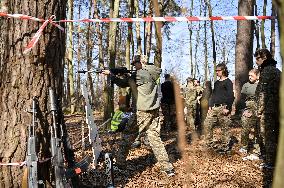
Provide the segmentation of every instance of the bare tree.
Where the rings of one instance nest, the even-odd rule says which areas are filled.
[[[0,132],[0,158],[2,163],[25,161],[25,156],[27,148],[26,144],[27,136],[27,126],[32,120],[31,115],[26,112],[26,109],[30,109],[32,104],[32,97],[37,96],[39,100],[39,110],[38,115],[39,119],[38,128],[36,131],[37,136],[38,156],[40,160],[50,157],[49,145],[49,121],[48,88],[53,86],[60,98],[62,97],[63,87],[63,72],[64,70],[62,62],[65,52],[65,38],[64,33],[51,25],[46,27],[37,45],[26,55],[23,54],[23,49],[34,35],[41,25],[37,22],[17,19],[6,19],[0,18],[0,97],[0,125],[1,123]],[[32,1],[34,0],[20,1],[11,0],[6,2],[6,9],[13,12],[18,12],[37,17],[45,15],[56,15],[58,19],[65,19],[66,0],[54,0]],[[23,169],[9,166],[0,166],[0,187],[10,188],[11,187],[20,187],[23,173]],[[39,172],[48,181],[50,177],[50,168],[46,162]]]
[[[162,27],[162,23],[160,22],[155,22],[156,39],[156,46],[157,46],[155,50],[155,56],[154,63],[157,67],[161,67],[162,57],[162,33],[161,31]],[[161,13],[158,0],[152,0],[153,5],[154,9],[154,12],[156,17],[160,17],[161,15]]]
[[[275,31],[275,21],[276,23],[275,19],[272,19],[271,22],[271,40],[270,47],[270,51],[273,56],[275,55],[275,34],[276,36]],[[272,5],[271,16],[277,17],[276,16],[276,11],[274,3],[272,3]]]

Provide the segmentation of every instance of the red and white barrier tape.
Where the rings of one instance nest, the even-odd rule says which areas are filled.
[[[68,20],[64,20],[54,21],[55,17],[54,15],[52,16],[47,20],[41,19],[34,17],[26,15],[20,14],[10,14],[2,12],[0,12],[0,16],[4,17],[21,19],[24,20],[30,20],[34,21],[43,22],[43,24],[33,37],[29,44],[28,45],[25,49],[23,53],[25,54],[31,50],[36,44],[41,36],[44,29],[47,25],[49,23],[57,27],[64,32],[64,28],[54,22],[60,23],[61,22],[155,22],[159,21],[164,22],[174,22],[195,21],[207,21],[228,20],[249,20],[270,19],[275,19],[275,17],[271,16],[224,16],[202,17],[197,17],[193,16],[187,17],[155,17],[133,18],[111,18],[89,19]]]

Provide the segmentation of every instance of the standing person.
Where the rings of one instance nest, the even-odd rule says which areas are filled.
[[[263,153],[265,163],[264,167],[268,167],[266,168],[269,169],[273,168],[275,164],[277,148],[279,132],[279,95],[280,79],[281,71],[275,67],[277,63],[273,58],[269,50],[265,49],[260,49],[255,52],[254,56],[256,59],[256,64],[258,65],[260,72],[260,76],[258,85],[256,89],[257,111],[257,115],[260,119],[260,129],[261,151],[262,155]],[[264,178],[267,179],[268,185],[272,183],[273,170],[268,171],[266,175],[268,176]]]
[[[184,90],[185,99],[186,113],[186,122],[189,129],[189,131],[194,132],[196,129],[195,125],[196,113],[196,103],[197,93],[194,84],[194,79],[189,77],[188,79],[187,77],[187,84],[185,89]]]
[[[195,78],[194,81],[194,87],[196,91],[196,100],[195,104],[196,102],[195,118],[195,122],[194,122],[196,129],[198,133],[201,133],[201,99],[203,91],[203,87],[200,85],[200,81]]]
[[[258,84],[259,78],[259,70],[257,69],[253,69],[249,71],[249,82],[245,83],[242,87],[241,94],[244,96],[245,100],[245,108],[242,114],[241,120],[242,124],[241,143],[241,148],[239,151],[243,153],[248,153],[250,148],[249,147],[249,133],[250,135],[252,129],[254,129],[254,139],[255,141],[258,137],[257,132],[258,134],[257,121],[257,117],[255,113],[256,109],[256,101],[255,94],[256,88]],[[258,159],[255,155],[255,159]]]
[[[175,125],[175,96],[174,91],[173,84],[170,77],[170,74],[165,74],[165,82],[161,84],[162,99],[161,100],[161,107],[163,115],[163,125],[166,129],[171,130],[175,129],[176,128]]]
[[[175,175],[174,171],[173,166],[169,161],[168,155],[164,145],[160,137],[160,131],[159,114],[160,102],[158,84],[159,76],[160,78],[161,69],[153,65],[147,64],[147,57],[145,56],[136,55],[132,63],[135,67],[137,71],[130,76],[124,79],[119,78],[114,75],[108,70],[104,70],[103,74],[109,75],[110,73],[112,81],[120,87],[125,87],[130,86],[134,94],[136,94],[137,122],[137,126],[129,126],[123,131],[122,140],[120,144],[119,152],[116,160],[117,164],[121,167],[126,167],[126,158],[129,151],[131,147],[132,142],[137,138],[138,134],[146,133],[148,140],[160,167],[162,172],[164,172],[169,176]]]
[[[205,121],[206,131],[206,139],[207,145],[211,147],[214,144],[213,139],[213,127],[219,125],[222,130],[222,142],[220,150],[223,151],[228,151],[228,147],[229,139],[229,126],[231,122],[230,117],[230,113],[232,109],[232,105],[234,100],[233,87],[233,83],[228,77],[228,70],[225,64],[221,63],[216,66],[216,72],[218,79],[214,84],[214,88],[211,96],[209,102],[209,108],[207,116]]]

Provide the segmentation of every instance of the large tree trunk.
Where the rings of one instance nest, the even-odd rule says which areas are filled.
[[[40,110],[38,114],[39,118],[39,122],[37,132],[37,142],[38,156],[40,160],[50,157],[49,142],[49,123],[48,92],[48,87],[53,87],[61,98],[62,97],[63,87],[63,67],[62,62],[65,52],[65,37],[63,33],[55,27],[50,25],[45,28],[43,35],[36,46],[26,55],[23,54],[23,50],[42,23],[31,21],[25,21],[18,19],[6,19],[0,18],[0,97],[0,125],[0,159],[2,163],[25,161],[27,134],[27,125],[31,123],[31,115],[25,111],[31,108],[32,100],[34,96],[38,96]],[[22,1],[11,0],[7,2],[8,11],[12,13],[21,13],[47,19],[52,15],[56,15],[56,19],[65,19],[65,10],[66,0],[50,0],[34,1],[30,0]],[[0,166],[0,187],[6,188],[11,187],[20,187],[23,174],[23,169],[16,166]],[[43,163],[40,172],[47,180],[50,168],[47,165],[47,163]]]
[[[253,22],[251,21],[238,21],[237,26],[236,46],[235,57],[236,55],[235,62],[235,98],[236,110],[237,114],[240,109],[241,101],[241,89],[244,83],[248,81],[248,73],[251,68],[252,70],[253,64]],[[240,16],[245,15],[249,16],[254,14],[253,13],[253,5],[254,1],[252,0],[242,0],[244,1],[239,1],[238,8],[238,12]]]
[[[145,54],[147,55],[148,59],[149,62],[150,53],[151,49],[152,37],[152,22],[147,22],[146,25],[146,50]],[[152,1],[150,1],[149,4],[149,11],[148,16],[151,17],[153,16],[152,5]]]
[[[69,87],[69,93],[66,94],[69,95],[70,95],[70,112],[72,115],[75,111],[75,97],[74,78],[74,74],[73,55],[73,32],[74,28],[73,26],[73,22],[69,22],[67,25],[68,29],[68,48],[67,53],[68,69]],[[73,18],[73,0],[68,0],[68,19],[72,20]]]
[[[76,98],[76,110],[79,111],[83,110],[82,107],[80,107],[82,103],[81,103],[82,101],[80,100],[81,96],[81,77],[80,73],[77,73],[77,78],[76,87],[77,91]],[[79,23],[78,25],[77,30],[77,44],[78,48],[77,53],[77,66],[78,70],[81,70],[81,52],[81,39],[80,35],[81,31],[81,27]],[[81,15],[81,3],[79,3],[78,10],[78,16],[80,19]]]
[[[274,174],[273,188],[283,188],[284,186],[284,179],[283,177],[284,171],[284,123],[284,77],[282,74],[281,78],[280,95],[280,134],[278,147],[277,156],[276,168]],[[278,11],[278,16],[279,20],[278,22],[280,25],[279,31],[280,35],[281,57],[283,62],[284,56],[284,24],[283,26],[284,20],[284,0],[276,0],[273,2],[277,3]]]

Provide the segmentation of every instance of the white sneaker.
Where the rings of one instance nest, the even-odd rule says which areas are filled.
[[[250,154],[252,155],[249,155],[245,157],[244,157],[241,159],[245,161],[246,160],[259,160],[259,156],[254,154]]]

